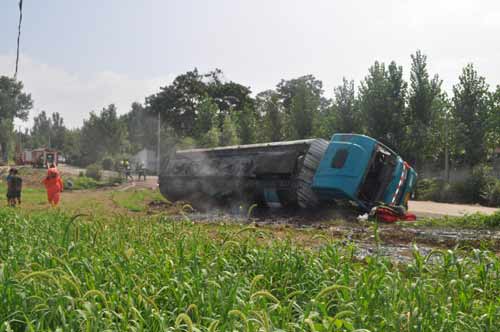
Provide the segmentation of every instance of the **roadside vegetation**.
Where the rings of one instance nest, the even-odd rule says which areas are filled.
[[[480,164],[472,169],[471,175],[461,181],[447,182],[441,179],[422,179],[417,182],[416,194],[416,198],[420,200],[427,200],[439,202],[455,203],[478,204],[495,207],[500,206],[500,180],[491,167],[485,164]]]
[[[500,87],[489,86],[473,64],[467,64],[454,82],[452,90],[447,94],[442,87],[442,81],[438,75],[430,72],[428,57],[418,50],[409,57],[411,66],[405,69],[393,61],[385,63],[376,61],[367,69],[365,76],[359,83],[345,78],[331,91],[325,91],[321,79],[308,74],[276,82],[275,88],[264,91],[254,91],[248,86],[226,79],[221,69],[202,73],[195,69],[179,75],[171,82],[159,87],[156,92],[146,97],[143,104],[135,102],[126,110],[118,110],[115,105],[93,105],[100,111],[91,111],[79,128],[67,129],[61,114],[42,111],[34,116],[33,126],[28,130],[18,133],[13,125],[15,119],[26,119],[33,105],[31,95],[24,91],[23,83],[4,76],[0,77],[1,108],[7,110],[0,115],[0,144],[3,162],[15,159],[14,151],[19,143],[26,149],[50,146],[62,152],[68,163],[86,168],[98,180],[98,168],[115,171],[123,158],[129,158],[143,149],[157,150],[158,114],[162,120],[160,128],[163,158],[167,157],[175,148],[206,147],[301,139],[315,137],[330,139],[333,133],[355,133],[368,135],[384,143],[398,153],[418,171],[426,169],[441,172],[447,164],[449,169],[470,169],[486,163],[491,166],[498,165],[496,149],[500,146]],[[434,194],[447,200],[452,200],[456,192],[470,199],[461,184],[442,185],[444,187]],[[500,184],[488,189],[493,194],[484,199],[491,205],[499,205]]]
[[[500,229],[500,211],[489,215],[480,214],[480,213],[471,214],[459,217],[452,217],[430,218],[419,220],[413,223],[400,223],[405,226],[416,227],[432,227],[455,229]]]
[[[84,216],[72,216],[59,211],[18,215],[13,209],[1,209],[0,214],[0,290],[2,301],[0,311],[1,331],[81,331],[130,330],[167,331],[456,331],[495,331],[500,329],[500,285],[498,281],[500,261],[494,254],[478,250],[466,252],[452,251],[436,251],[425,257],[415,252],[413,261],[407,265],[397,265],[375,255],[362,260],[356,259],[354,246],[339,244],[325,238],[317,238],[324,245],[317,249],[310,249],[290,240],[276,239],[267,231],[259,228],[220,224],[214,225],[196,224],[188,221],[174,222],[163,216],[136,219],[128,217],[98,216],[91,218]]]
[[[119,185],[119,184],[123,183],[123,179],[119,177],[106,178],[98,180],[91,177],[85,176],[78,176],[76,177],[67,177],[65,182],[71,181],[72,185],[72,190],[93,189],[101,188]]]

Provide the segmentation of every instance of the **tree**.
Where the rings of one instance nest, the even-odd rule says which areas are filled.
[[[237,117],[238,131],[240,139],[240,144],[248,144],[255,143],[256,139],[257,124],[255,111],[249,104],[245,104],[242,110],[237,113]]]
[[[386,70],[384,63],[375,62],[373,66],[369,68],[369,74],[361,83],[359,91],[360,109],[363,119],[364,125],[369,135],[389,146],[397,151],[403,151],[405,139],[405,126],[406,122],[405,107],[407,86],[402,77],[402,67],[398,66],[392,61]]]
[[[279,100],[279,96],[277,92],[273,90],[266,90],[256,95],[256,110],[261,119],[260,124],[260,141],[274,142],[284,140],[283,130],[284,125],[283,122],[284,114],[283,108]]]
[[[439,117],[443,116],[444,109],[442,99],[444,98],[441,91],[441,86],[442,82],[436,74],[431,80],[427,68],[427,57],[418,50],[415,55],[411,55],[412,65],[411,64],[410,84],[408,100],[409,134],[408,147],[410,162],[415,166],[419,166],[437,156],[440,144],[436,144],[440,129],[438,125],[439,121]]]
[[[195,134],[197,138],[201,138],[214,127],[218,129],[218,119],[217,119],[219,111],[217,104],[213,100],[212,98],[207,95],[205,95],[199,104],[197,108],[197,117],[195,127]]]
[[[282,80],[277,86],[277,90],[280,96],[280,101],[284,107],[286,115],[286,127],[285,131],[288,138],[295,139],[307,138],[313,135],[315,125],[315,121],[320,109],[323,90],[322,89],[322,82],[316,79],[311,74],[287,81]]]
[[[66,128],[64,124],[64,121],[60,114],[56,112],[49,116],[45,111],[41,111],[38,115],[34,117],[34,123],[30,131],[31,135],[31,143],[34,148],[46,147],[55,149],[61,151],[63,150],[65,137]]]
[[[118,118],[115,105],[111,104],[107,108],[103,108],[99,115],[92,111],[88,120],[84,120],[83,126],[81,130],[81,143],[82,163],[86,165],[100,161],[106,155],[117,155],[125,152],[128,144],[127,137],[127,131],[125,123]]]
[[[360,133],[362,130],[360,120],[359,111],[355,96],[354,81],[350,81],[343,77],[343,83],[334,89],[334,99],[332,107],[334,115],[334,127],[336,131],[344,133]]]
[[[49,147],[51,119],[43,109],[38,115],[33,118],[33,125],[30,132],[31,134],[31,138],[32,144],[34,148]]]
[[[66,162],[72,164],[76,165],[80,165],[87,166],[82,159],[81,144],[82,139],[81,136],[81,129],[70,129],[66,131],[64,137],[64,142],[62,150],[64,155],[66,158]]]
[[[157,142],[157,129],[158,123],[157,116],[150,112],[141,104],[135,101],[131,106],[131,110],[126,114],[120,117],[126,124],[128,135],[128,140],[131,146],[131,152],[134,153],[144,148],[151,149],[155,149]]]
[[[237,134],[236,125],[234,121],[231,116],[232,115],[226,115],[224,118],[222,126],[222,131],[220,135],[220,145],[222,146],[226,146],[235,145],[239,144],[239,139]]]
[[[203,135],[200,140],[200,144],[201,146],[206,148],[210,148],[218,146],[220,141],[221,141],[221,135],[220,131],[218,127],[213,127]]]
[[[242,110],[245,105],[253,106],[253,100],[250,95],[251,93],[251,89],[242,85],[231,81],[229,82],[223,82],[221,78],[222,72],[218,70],[205,75],[206,77],[210,77],[210,80],[207,86],[208,95],[212,98],[217,105],[220,112],[221,119],[233,110]]]
[[[490,112],[488,121],[487,138],[487,145],[490,149],[495,150],[500,147],[500,85],[496,86],[496,90],[490,93],[489,103],[488,108],[489,106]]]
[[[488,103],[488,86],[485,81],[484,77],[479,75],[472,64],[468,64],[463,70],[459,78],[459,83],[453,86],[453,91],[454,95],[452,100],[453,104],[452,112],[454,116],[460,123],[463,129],[460,135],[459,140],[464,152],[463,159],[466,164],[473,166],[485,160],[487,155],[486,142],[487,126],[489,114]]]
[[[5,76],[0,76],[0,149],[2,154],[1,157],[4,162],[8,160],[8,150],[9,142],[12,136],[14,119],[26,120],[30,110],[33,106],[33,102],[30,95],[23,92],[23,83]]]
[[[61,151],[64,149],[64,140],[65,142],[67,128],[65,127],[63,118],[58,112],[54,112],[51,117],[51,121],[50,140],[50,145],[51,147]]]
[[[232,110],[242,110],[245,105],[253,106],[253,100],[250,96],[251,92],[249,88],[234,82],[224,82],[222,78],[222,71],[218,70],[213,71],[206,74],[200,74],[196,68],[194,70],[176,77],[172,84],[161,88],[159,93],[146,98],[146,102],[147,108],[155,114],[161,113],[163,121],[173,128],[177,135],[181,136],[201,137],[205,132],[197,132],[198,128],[196,126],[199,107],[202,102],[208,97],[217,105],[219,118],[219,123],[221,126],[225,116]]]
[[[196,117],[196,112],[198,104],[203,97],[207,94],[208,90],[207,86],[203,81],[203,76],[199,74],[197,69],[178,76],[174,79],[173,83],[167,86],[160,88],[161,92],[146,98],[147,107],[155,114],[161,113],[162,121],[172,127],[179,136],[193,136]]]

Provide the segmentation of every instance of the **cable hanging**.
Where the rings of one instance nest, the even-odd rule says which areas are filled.
[[[22,17],[22,10],[23,0],[19,0],[19,4],[18,2],[19,8],[19,22],[18,27],[17,46],[17,51],[15,67],[14,79],[17,79],[18,67],[19,60],[20,42],[21,29]]]

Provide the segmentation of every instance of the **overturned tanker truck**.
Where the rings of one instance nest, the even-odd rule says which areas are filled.
[[[375,205],[381,204],[406,206],[416,183],[417,173],[393,151],[373,138],[356,134],[334,134],[330,142],[323,139],[310,139],[293,141],[187,150],[178,151],[164,166],[159,178],[159,185],[162,194],[171,201],[181,200],[190,202],[195,206],[222,206],[238,203],[257,204],[263,207],[290,207],[313,208],[340,200],[349,201],[357,205],[361,210],[368,211]]]

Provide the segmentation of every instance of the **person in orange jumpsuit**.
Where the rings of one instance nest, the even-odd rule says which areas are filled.
[[[59,203],[60,199],[60,194],[63,190],[63,183],[61,178],[59,172],[56,167],[51,165],[52,166],[48,169],[47,176],[43,181],[43,185],[44,184],[47,191],[48,200],[51,205],[55,206]]]

